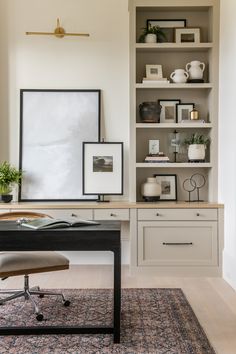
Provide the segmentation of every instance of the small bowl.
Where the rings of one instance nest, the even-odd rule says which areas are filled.
[[[13,196],[9,194],[4,194],[6,195],[2,194],[4,195],[0,195],[0,201],[5,202],[3,203],[8,203],[12,201],[13,197]]]

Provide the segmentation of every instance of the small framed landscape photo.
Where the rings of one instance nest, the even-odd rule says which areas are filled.
[[[152,64],[154,65],[148,64],[146,66],[146,78],[149,79],[159,79],[163,78],[162,67],[162,65],[158,65]]]
[[[86,195],[94,194],[99,195],[119,195],[123,194],[123,143],[115,142],[103,142],[99,143],[93,142],[83,142],[83,194]],[[98,193],[94,193],[95,190]]]
[[[161,192],[160,201],[176,201],[177,199],[177,175],[175,174],[154,174],[154,176],[156,179],[157,183],[159,183],[161,187]]]
[[[176,107],[181,101],[178,99],[161,99],[157,102],[161,105],[160,122],[161,123],[175,123],[177,122]]]
[[[190,113],[194,108],[194,103],[180,103],[176,105],[177,109],[177,123],[182,123],[187,122],[191,120],[190,117]]]
[[[178,43],[200,43],[200,28],[176,28],[175,31],[175,42]]]

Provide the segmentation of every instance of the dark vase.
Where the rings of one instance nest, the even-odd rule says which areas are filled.
[[[156,102],[144,102],[139,105],[139,111],[140,117],[142,122],[147,123],[160,123],[160,117],[161,109],[161,105]]]
[[[0,202],[8,203],[12,201],[13,197],[12,195],[8,194],[2,194],[4,195],[0,195]]]

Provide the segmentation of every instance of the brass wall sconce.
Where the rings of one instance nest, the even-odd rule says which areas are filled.
[[[55,32],[27,32],[24,34],[29,35],[43,35],[54,36],[58,38],[63,38],[65,36],[82,36],[87,37],[90,35],[87,33],[66,33],[65,29],[64,28],[60,26],[60,21],[58,17],[57,19],[57,26],[54,31]]]

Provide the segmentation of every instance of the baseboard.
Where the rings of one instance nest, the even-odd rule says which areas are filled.
[[[231,255],[231,254],[224,250],[223,255],[223,277],[226,282],[235,290],[236,290],[236,258]]]

